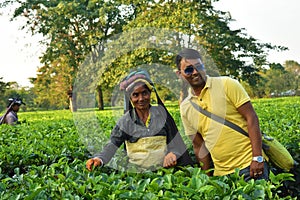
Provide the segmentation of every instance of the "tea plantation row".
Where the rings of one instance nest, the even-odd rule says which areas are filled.
[[[115,110],[109,110],[102,111],[81,111],[74,115],[68,111],[51,111],[19,113],[19,118],[23,123],[15,127],[0,125],[0,199],[142,199],[296,199],[300,197],[299,185],[300,181],[299,167],[290,173],[285,173],[274,169],[270,176],[270,181],[253,181],[245,182],[237,173],[223,177],[209,177],[197,167],[191,167],[171,169],[162,169],[152,172],[137,173],[119,170],[109,167],[98,168],[90,172],[86,170],[85,163],[92,153],[98,151],[108,138],[117,118]],[[300,122],[299,110],[300,100],[298,96],[289,98],[267,99],[254,100],[253,103],[259,117],[262,130],[275,137],[285,145],[291,153],[296,161],[300,162],[300,134],[299,130]],[[183,134],[178,108],[175,104],[167,106]],[[192,153],[191,142],[184,137],[186,143]],[[112,162],[110,166],[116,166],[121,161],[117,159]]]

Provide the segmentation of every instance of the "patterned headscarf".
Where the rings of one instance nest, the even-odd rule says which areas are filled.
[[[7,107],[9,107],[15,105],[19,105],[19,106],[23,104],[23,105],[27,105],[21,100],[23,99],[17,98],[10,98],[8,99],[8,103]]]
[[[120,89],[124,91],[128,92],[134,87],[136,83],[141,82],[143,82],[151,91],[154,87],[153,83],[151,80],[149,75],[146,71],[142,70],[137,70],[132,72],[127,76],[124,78],[120,84]]]
[[[153,89],[156,93],[153,82],[151,81],[150,76],[147,71],[143,70],[135,70],[137,71],[133,71],[122,80],[120,84],[120,90],[125,92],[124,99],[124,112],[128,112],[127,111],[132,109],[133,107],[130,101],[129,97],[134,87],[137,83],[144,83],[150,91],[153,91]]]

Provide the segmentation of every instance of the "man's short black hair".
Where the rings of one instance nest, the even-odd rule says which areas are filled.
[[[200,58],[202,61],[202,58],[200,54],[197,50],[188,48],[184,48],[184,49],[180,51],[176,57],[176,62],[175,60],[178,69],[180,70],[180,63],[182,59],[182,58],[189,59],[196,59]]]

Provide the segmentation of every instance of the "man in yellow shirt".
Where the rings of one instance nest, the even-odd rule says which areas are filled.
[[[209,169],[211,158],[214,164],[214,176],[221,176],[233,173],[237,168],[241,169],[240,174],[244,174],[245,181],[251,178],[259,179],[263,178],[268,180],[268,166],[264,161],[262,147],[262,140],[260,131],[258,118],[248,95],[242,86],[234,79],[227,77],[207,77],[200,53],[193,49],[184,49],[176,56],[176,62],[178,70],[177,73],[191,88],[189,95],[180,105],[181,116],[186,135],[192,138],[195,155],[198,161],[203,163],[202,169]],[[248,132],[248,137],[200,113],[193,105],[193,103],[205,110],[210,112],[232,122]]]

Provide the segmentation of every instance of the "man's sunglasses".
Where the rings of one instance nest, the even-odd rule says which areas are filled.
[[[184,73],[187,75],[191,75],[194,71],[195,68],[199,73],[199,71],[204,70],[204,64],[200,63],[196,63],[198,64],[192,65],[187,66],[184,70]]]

